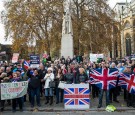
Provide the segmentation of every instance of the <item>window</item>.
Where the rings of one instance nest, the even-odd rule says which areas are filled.
[[[127,21],[125,23],[125,28],[130,28],[130,23],[131,22]]]
[[[129,33],[127,33],[126,36],[126,55],[129,56],[131,55],[131,50],[132,52],[131,47],[131,37]]]
[[[135,19],[133,22],[133,27],[135,27]]]

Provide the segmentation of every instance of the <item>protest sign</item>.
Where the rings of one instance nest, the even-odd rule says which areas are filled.
[[[22,81],[24,82],[19,82],[5,83],[1,83],[1,100],[4,100],[18,98],[24,96],[27,92],[28,85],[28,81]]]
[[[90,101],[90,95],[89,84],[65,84],[64,87],[65,87],[64,90],[64,103],[65,109],[73,109],[82,110],[89,109]]]
[[[102,54],[90,54],[90,61],[93,62],[97,62],[98,58],[104,58],[104,55]]]
[[[40,59],[39,55],[30,55],[30,67],[33,68],[38,68],[40,64]]]
[[[12,62],[13,63],[14,63],[18,62],[19,54],[20,53],[13,53]]]

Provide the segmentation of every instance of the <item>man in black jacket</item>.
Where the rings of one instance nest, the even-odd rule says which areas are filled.
[[[38,71],[39,75],[39,79],[41,79],[42,80],[45,76],[47,72],[47,71],[42,63],[41,65],[40,63],[40,69]],[[41,81],[40,86],[40,93],[42,98],[43,94],[43,91],[42,88],[43,90],[42,86],[44,85]]]
[[[40,103],[40,85],[41,81],[39,76],[38,71],[36,68],[34,71],[34,75],[31,76],[29,84],[29,87],[31,99],[31,106],[33,109],[34,105],[34,97],[36,96],[37,107],[38,105],[40,107],[41,106]]]

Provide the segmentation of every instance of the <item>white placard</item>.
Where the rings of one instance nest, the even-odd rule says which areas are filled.
[[[20,82],[6,83],[1,83],[1,100],[13,99],[16,98],[24,96],[26,93],[27,95],[28,81],[22,81],[24,82]]]
[[[97,59],[100,58],[104,58],[104,55],[102,54],[90,54],[90,61],[93,62],[97,62]]]
[[[19,54],[20,53],[13,53],[12,62],[13,63],[14,63],[18,62]]]

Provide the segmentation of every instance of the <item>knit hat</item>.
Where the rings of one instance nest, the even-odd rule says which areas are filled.
[[[49,71],[49,70],[52,71],[54,70],[50,67],[46,70]]]

